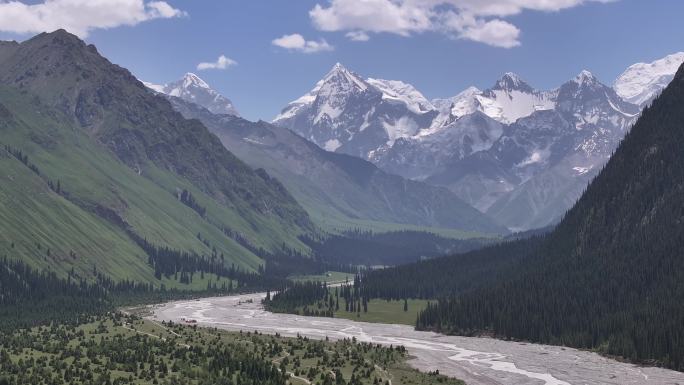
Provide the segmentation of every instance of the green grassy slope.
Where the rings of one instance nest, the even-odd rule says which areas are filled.
[[[149,280],[153,278],[152,270],[147,266],[143,251],[130,241],[123,231],[76,206],[50,189],[45,181],[4,150],[0,150],[0,168],[2,175],[0,182],[0,218],[0,255],[22,255],[37,268],[52,268],[63,275],[73,267],[80,273],[92,270],[93,264],[116,275],[127,270],[129,277],[138,280]]]
[[[20,45],[0,46],[0,143],[4,153],[0,165],[1,229],[0,256],[20,257],[39,267],[50,267],[62,273],[73,268],[79,273],[90,274],[94,267],[114,278],[149,280],[153,272],[147,264],[147,256],[126,233],[125,228],[155,244],[204,255],[224,254],[226,264],[234,263],[244,269],[254,271],[264,262],[250,250],[262,249],[277,255],[283,246],[307,252],[307,247],[296,238],[312,228],[306,213],[277,181],[261,171],[254,171],[232,155],[198,122],[188,121],[173,111],[166,101],[151,94],[126,71],[108,62],[76,38],[62,31],[41,35]],[[179,201],[178,194],[183,190],[189,190],[198,204],[207,210],[204,216]],[[5,145],[22,153],[39,170],[40,176],[4,150]],[[60,195],[48,187],[60,184]],[[47,66],[37,59],[44,55]],[[45,258],[49,247],[52,258]]]
[[[152,275],[145,253],[116,225],[88,209],[98,205],[116,210],[135,232],[153,243],[209,255],[214,247],[232,263],[254,271],[263,261],[222,233],[219,226],[229,226],[249,234],[255,234],[251,226],[241,222],[240,216],[207,197],[197,199],[202,203],[207,203],[209,213],[206,220],[178,201],[173,193],[141,176],[118,162],[79,132],[58,124],[56,119],[42,119],[43,114],[29,114],[26,121],[15,115],[24,112],[23,101],[15,92],[0,92],[0,103],[13,111],[11,127],[0,128],[3,144],[21,150],[40,171],[40,177],[22,163],[7,154],[0,169],[13,176],[13,180],[0,186],[3,196],[3,241],[0,245],[0,253],[24,256],[41,267],[52,266],[59,271],[68,271],[73,267],[80,273],[90,273],[93,265],[115,278],[149,279]],[[176,183],[179,188],[193,188],[188,182],[156,169],[157,173]],[[59,181],[64,196],[59,195],[48,187],[48,181]],[[57,259],[42,259],[48,247]],[[10,249],[12,241],[16,245],[30,245],[23,248]],[[48,150],[35,142],[50,143]],[[63,258],[74,252],[79,258]],[[210,246],[196,238],[198,233]],[[201,192],[195,190],[198,197],[202,197]],[[41,244],[41,250],[37,250],[37,242]],[[71,222],[77,223],[76,227],[69,226]]]

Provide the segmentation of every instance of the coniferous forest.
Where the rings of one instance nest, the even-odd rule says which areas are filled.
[[[480,248],[493,242],[493,239],[479,238],[457,239],[443,237],[428,231],[395,231],[378,233],[369,230],[353,229],[334,234],[326,234],[319,236],[301,236],[302,240],[311,247],[315,254],[321,259],[328,261],[333,261],[341,265],[384,265],[391,266],[413,262],[454,253],[461,253]]]

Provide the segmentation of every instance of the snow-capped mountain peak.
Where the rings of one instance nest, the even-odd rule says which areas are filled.
[[[171,96],[182,97],[181,95],[189,93],[194,89],[211,90],[210,86],[203,80],[196,75],[188,72],[179,80],[165,85],[165,93]]]
[[[463,101],[470,100],[474,99],[474,96],[482,94],[482,91],[478,88],[474,86],[470,86],[464,90],[459,93],[455,96],[447,98],[441,98],[433,99],[431,102],[434,107],[441,111],[444,110],[451,109],[453,105]]]
[[[629,67],[618,77],[614,83],[614,89],[622,98],[629,102],[642,106],[650,101],[671,81],[680,65],[684,62],[684,52],[679,52],[664,57],[649,63],[637,63]]]
[[[477,109],[481,111],[490,117],[502,123],[510,124],[523,117],[529,116],[534,112],[540,110],[553,109],[555,105],[552,94],[535,90],[519,76],[513,73],[509,72],[503,75],[495,84],[492,88],[483,91],[481,95],[476,95],[477,103]]]
[[[345,88],[349,87],[358,89],[360,91],[364,91],[368,88],[368,84],[358,75],[348,69],[338,62],[333,67],[321,81],[323,84],[334,83]]]
[[[532,87],[527,83],[518,75],[511,72],[507,72],[499,79],[491,89],[492,90],[496,90],[513,91],[515,90],[528,93],[532,93],[534,91]]]
[[[575,82],[579,85],[582,86],[586,84],[593,84],[598,82],[598,80],[590,71],[586,70],[582,70],[573,80]]]
[[[437,112],[433,104],[411,85],[400,81],[369,78],[365,79],[338,62],[315,86],[311,91],[287,105],[272,122],[291,129],[327,150],[334,151],[341,151],[357,156],[368,157],[370,152],[386,145],[392,145],[396,139],[414,136],[423,128],[427,128]]]
[[[217,91],[211,88],[207,83],[194,73],[186,73],[180,80],[163,85],[159,85],[147,82],[143,82],[144,85],[156,92],[163,93],[167,95],[177,97],[201,106],[216,114],[225,114],[239,116],[238,112],[231,101]]]
[[[536,90],[515,73],[504,73],[490,89],[467,88],[454,97],[428,100],[412,86],[403,82],[361,77],[338,64],[317,84],[316,89],[287,106],[288,118],[276,123],[293,130],[328,150],[366,158],[388,172],[447,187],[474,206],[495,216],[511,227],[523,229],[547,225],[558,219],[577,198],[588,182],[597,173],[638,116],[642,102],[650,100],[667,85],[684,59],[684,51],[650,63],[638,63],[628,68],[615,82],[615,89],[604,84],[591,72],[584,70],[551,91]]]
[[[337,107],[344,105],[351,95],[357,95],[365,93],[371,86],[361,77],[348,69],[338,62],[332,68],[310,91],[287,105],[273,121],[275,123],[281,122],[292,118],[317,103],[320,110],[316,117],[316,122],[325,117],[332,119],[336,118],[343,111]]]
[[[184,76],[182,80],[184,89],[185,88],[194,87],[198,87],[208,89],[210,89],[210,86],[203,80],[196,75],[196,74],[188,72]]]
[[[606,113],[618,112],[624,119],[630,119],[638,114],[639,110],[637,106],[625,101],[610,87],[602,83],[597,77],[587,70],[583,70],[576,76],[559,87],[557,90],[553,91],[558,110],[564,112],[573,114],[575,117],[582,115],[582,119],[595,122],[600,119],[599,112]]]
[[[466,115],[471,114],[478,110],[479,104],[477,97],[482,95],[482,91],[476,87],[470,86],[453,97],[441,99],[433,99],[431,103],[440,113],[433,122],[429,130],[426,130],[422,135],[428,135],[453,122],[459,118]]]

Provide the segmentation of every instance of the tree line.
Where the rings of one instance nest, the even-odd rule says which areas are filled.
[[[485,239],[470,239],[460,240],[443,237],[427,231],[395,231],[378,233],[373,231],[355,228],[342,231],[338,234],[325,233],[305,235],[299,238],[312,249],[315,255],[324,260],[344,265],[398,265],[455,253],[464,252],[480,248],[493,241]]]

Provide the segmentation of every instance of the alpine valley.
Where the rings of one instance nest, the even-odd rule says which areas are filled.
[[[589,181],[598,173],[645,106],[667,85],[684,59],[684,53],[677,53],[651,63],[641,63],[630,66],[610,87],[585,70],[553,90],[536,90],[514,73],[506,73],[489,89],[481,90],[471,87],[451,98],[429,100],[412,86],[403,82],[364,78],[338,63],[310,92],[287,105],[272,123],[289,128],[325,149],[366,159],[387,172],[434,185],[447,187],[463,200],[512,230],[526,230],[555,224],[579,197]]]
[[[0,0],[0,385],[684,385],[684,53],[681,42],[683,2],[608,0],[363,0],[267,1],[90,0]],[[373,77],[360,75],[339,62],[348,63]]]
[[[97,49],[62,29],[19,42],[0,43],[0,159],[2,174],[0,216],[0,252],[4,256],[22,255],[21,261],[37,271],[49,270],[59,277],[77,281],[104,280],[144,283],[148,288],[188,290],[232,290],[234,285],[263,288],[270,279],[284,279],[289,273],[323,272],[328,266],[349,263],[350,258],[322,258],[328,239],[363,239],[383,250],[375,256],[383,264],[398,263],[389,256],[398,248],[376,239],[375,233],[406,232],[406,239],[422,239],[422,246],[400,256],[406,260],[468,250],[508,233],[507,229],[464,202],[448,189],[386,173],[371,163],[353,156],[325,151],[284,127],[241,119],[230,101],[197,76],[189,73],[179,81],[162,86],[141,83],[130,72],[106,60]],[[201,278],[192,280],[195,272],[201,272]]]

